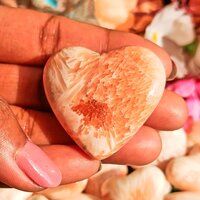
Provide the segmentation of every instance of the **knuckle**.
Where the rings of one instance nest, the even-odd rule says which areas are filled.
[[[12,117],[12,113],[7,102],[1,97],[0,98],[0,127],[4,126],[3,125],[9,117]]]
[[[43,27],[42,25],[40,32],[39,37],[41,52],[44,57],[48,57],[52,54],[56,52],[58,49],[59,35],[60,25],[60,21],[58,16],[50,15],[50,17],[49,17],[44,25]]]
[[[16,107],[15,110],[14,115],[15,113],[15,118],[16,118],[20,126],[24,133],[27,137],[31,138],[32,133],[33,131],[34,123],[36,115],[32,110],[26,110],[22,108]]]
[[[109,50],[110,41],[111,33],[112,31],[108,29],[105,29],[106,34],[105,35],[105,40],[104,45],[102,49],[102,52],[108,52]]]

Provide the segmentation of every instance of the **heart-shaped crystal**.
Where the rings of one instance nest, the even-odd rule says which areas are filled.
[[[121,148],[138,130],[142,126],[158,104],[163,92],[166,80],[164,67],[160,59],[152,52],[146,48],[130,46],[108,52],[101,55],[98,53],[82,47],[72,47],[64,49],[49,59],[45,67],[44,74],[44,85],[46,94],[49,102],[57,118],[67,132],[82,149],[97,159],[102,159],[109,156]]]

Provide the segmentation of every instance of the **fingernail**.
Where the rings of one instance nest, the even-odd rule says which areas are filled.
[[[101,171],[102,167],[102,163],[100,162],[99,168],[97,172]]]
[[[54,187],[58,186],[60,184],[62,176],[60,171],[57,167],[48,157],[39,147],[32,143],[28,141],[23,148],[18,151],[16,155],[16,162],[20,169],[31,179],[37,184],[43,188]]]
[[[172,69],[171,73],[167,79],[167,81],[171,81],[175,79],[177,74],[177,69],[176,65],[172,59]]]

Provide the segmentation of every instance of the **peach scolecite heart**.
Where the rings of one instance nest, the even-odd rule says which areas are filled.
[[[142,47],[130,46],[108,52],[101,55],[98,53],[82,47],[72,47],[64,49],[49,59],[44,70],[44,85],[47,98],[57,118],[67,132],[82,149],[96,159],[103,159],[111,155],[121,148],[138,130],[145,122],[157,105],[163,93],[166,79],[164,66],[161,61],[154,53],[147,49]]]

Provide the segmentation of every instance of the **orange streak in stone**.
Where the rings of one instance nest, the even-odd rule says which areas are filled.
[[[101,128],[107,129],[109,128],[108,125],[111,124],[112,124],[112,114],[109,109],[107,105],[107,104],[99,102],[93,99],[91,100],[87,100],[89,101],[85,102],[82,100],[79,102],[81,103],[76,106],[72,107],[72,110],[78,113],[79,114],[83,114],[84,116],[84,121],[86,125],[91,125],[98,129]]]

